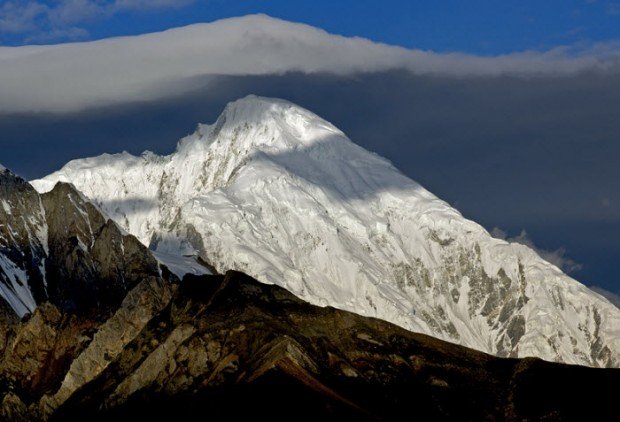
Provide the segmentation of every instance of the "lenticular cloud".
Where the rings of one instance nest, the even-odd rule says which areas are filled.
[[[0,48],[0,112],[60,112],[75,111],[95,106],[147,100],[180,94],[195,87],[195,83],[208,84],[209,76],[228,75],[264,75],[291,72],[344,74],[403,69],[419,74],[438,74],[458,77],[473,76],[552,74],[566,75],[591,70],[615,70],[618,56],[613,50],[597,48],[595,52],[572,54],[561,48],[541,53],[529,52],[493,57],[481,57],[455,53],[445,54],[406,49],[373,42],[365,39],[337,36],[307,25],[288,22],[261,15],[253,15],[185,27],[141,36],[114,38],[91,42],[46,46],[32,46]]]

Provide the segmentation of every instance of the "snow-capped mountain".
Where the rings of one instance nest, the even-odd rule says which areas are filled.
[[[278,284],[313,304],[326,305],[384,319],[406,328],[501,356],[537,356],[545,359],[596,366],[620,366],[620,310],[540,257],[529,248],[490,237],[488,232],[399,172],[388,161],[355,145],[340,130],[307,110],[284,101],[251,96],[229,104],[214,125],[199,125],[197,131],[179,142],[176,152],[166,157],[147,152],[138,157],[125,153],[72,161],[56,173],[32,183],[41,193],[52,189],[57,181],[71,182],[133,236],[161,254],[198,255],[218,270],[239,269],[264,282]]]

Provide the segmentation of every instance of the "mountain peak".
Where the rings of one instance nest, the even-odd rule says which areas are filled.
[[[280,152],[312,145],[334,135],[347,140],[346,136],[334,126],[310,111],[286,100],[250,95],[229,103],[213,125],[199,124],[195,133],[187,137],[180,142],[178,150],[182,150],[189,147],[193,149],[199,144],[209,147],[213,141],[218,140],[222,143],[226,143],[235,149],[241,151],[260,151],[269,153]]]
[[[243,122],[250,122],[254,120],[263,120],[268,115],[276,115],[291,109],[301,111],[306,113],[313,114],[299,106],[283,99],[259,96],[251,94],[230,102],[226,106],[222,114],[228,119],[233,120],[237,119]]]

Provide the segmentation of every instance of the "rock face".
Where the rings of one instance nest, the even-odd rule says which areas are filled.
[[[58,172],[33,183],[40,191],[48,191],[58,181],[72,182],[126,230],[159,253],[198,255],[220,272],[233,268],[247,273],[263,282],[277,284],[315,305],[326,305],[386,320],[403,327],[500,356],[536,356],[552,361],[611,367],[620,366],[620,310],[543,259],[527,247],[492,238],[481,226],[462,217],[460,213],[396,170],[389,162],[355,145],[337,128],[310,112],[285,101],[250,97],[229,104],[214,125],[200,125],[197,131],[180,142],[175,153],[164,158],[148,152],[137,158],[126,153],[72,161]]]
[[[24,180],[3,168],[0,172],[0,299],[0,374],[3,396],[0,416],[14,420],[21,412],[27,419],[46,416],[38,409],[25,411],[25,403],[31,404],[33,398],[50,391],[62,397],[93,376],[102,365],[84,371],[77,356],[86,356],[90,363],[103,355],[107,360],[137,333],[166,299],[172,282],[179,279],[158,263],[150,251],[134,237],[124,232],[71,186],[61,183],[45,195],[40,195]]]
[[[502,359],[400,328],[387,322],[334,309],[312,306],[277,286],[265,285],[241,273],[229,272],[223,276],[186,276],[179,285],[148,279],[137,284],[107,321],[99,324],[84,316],[62,314],[52,305],[39,306],[29,320],[16,325],[0,366],[2,413],[14,418],[63,420],[81,418],[108,420],[119,417],[204,419],[205,415],[217,418],[253,417],[274,420],[337,418],[361,420],[393,419],[407,415],[418,420],[499,420],[593,418],[612,412],[620,370],[589,368],[550,363],[534,359]]]
[[[20,318],[33,311],[39,303],[50,302],[64,312],[85,313],[104,319],[110,309],[116,309],[125,296],[138,282],[150,277],[160,277],[160,267],[153,255],[135,237],[124,232],[111,220],[107,218],[72,186],[62,182],[43,195],[39,195],[29,183],[5,169],[0,174],[0,274],[0,295],[11,309]]]
[[[53,190],[41,196],[48,227],[49,258],[46,265],[49,300],[63,309],[79,312],[92,312],[97,316],[105,315],[101,308],[118,306],[128,291],[146,277],[159,277],[159,267],[157,261],[147,249],[134,237],[125,233],[112,221],[108,219],[70,185],[63,183],[58,183]]]
[[[0,297],[6,301],[19,317],[33,311],[37,303],[46,298],[45,259],[47,255],[47,228],[44,211],[39,194],[33,189],[31,185],[0,165]]]

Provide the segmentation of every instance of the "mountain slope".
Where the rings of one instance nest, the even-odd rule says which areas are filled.
[[[0,366],[0,416],[10,421],[22,416],[24,420],[125,419],[133,416],[142,418],[202,420],[206,417],[221,419],[249,416],[274,420],[337,420],[395,420],[407,415],[417,420],[533,420],[601,419],[614,412],[615,387],[620,379],[620,369],[597,369],[550,363],[534,359],[500,359],[424,335],[412,333],[386,322],[327,307],[312,306],[279,287],[262,284],[243,274],[232,271],[223,276],[186,276],[180,284],[140,282],[107,321],[91,329],[88,318],[67,318],[50,305],[38,307],[31,319],[17,326]],[[24,339],[29,339],[28,362],[35,367],[57,355],[71,360],[71,366],[47,365],[47,380],[24,389],[32,370],[28,364],[16,366],[24,352]]]
[[[51,189],[57,181],[70,182],[143,243],[161,253],[198,255],[221,272],[230,268],[243,271],[264,282],[278,284],[313,304],[327,305],[387,320],[410,329],[501,356],[537,356],[548,360],[597,366],[620,366],[620,310],[523,246],[492,238],[482,227],[462,217],[457,211],[396,170],[389,162],[357,146],[335,127],[310,112],[287,102],[251,96],[228,105],[214,125],[199,125],[197,131],[180,142],[174,155],[163,157],[148,152],[137,158],[126,153],[72,161],[59,171],[32,184],[41,192]]]

